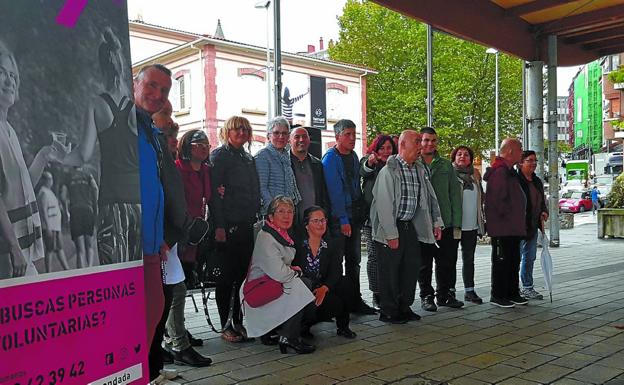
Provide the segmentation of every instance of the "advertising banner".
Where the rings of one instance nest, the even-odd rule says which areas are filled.
[[[125,1],[0,0],[0,385],[69,384],[147,384],[147,355],[141,247],[141,220],[136,121],[133,105],[127,11]]]
[[[327,129],[326,90],[326,79],[321,77],[310,76],[310,106],[311,126],[316,128],[323,129]]]

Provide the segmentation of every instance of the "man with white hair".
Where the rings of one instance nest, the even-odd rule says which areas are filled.
[[[486,171],[483,178],[487,183],[487,188],[485,202],[485,212],[487,227],[487,231],[491,238],[492,250],[492,282],[490,303],[499,307],[510,308],[516,305],[525,305],[529,302],[519,294],[520,240],[526,236],[526,197],[522,189],[518,176],[512,167],[520,162],[522,155],[522,143],[516,138],[507,138],[501,143],[500,154]]]
[[[417,160],[421,149],[421,135],[413,130],[404,130],[400,137],[398,155],[390,155],[385,166],[380,170],[373,188],[373,200],[371,206],[371,221],[372,233],[378,258],[379,274],[381,321],[396,324],[419,320],[421,317],[412,311],[411,306],[414,300],[419,268],[421,261],[421,247],[418,241],[427,244],[433,244],[442,237],[443,222],[435,193],[424,168]]]

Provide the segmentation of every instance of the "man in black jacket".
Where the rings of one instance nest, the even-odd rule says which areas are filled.
[[[303,212],[308,208],[312,206],[318,206],[329,212],[330,207],[323,172],[323,167],[320,159],[314,156],[308,152],[310,145],[310,137],[305,127],[298,127],[291,130],[290,140],[291,152],[290,154],[291,164],[295,177],[298,189],[301,195],[301,200],[297,206],[296,226],[299,227],[303,219]]]
[[[185,242],[190,238],[197,242],[207,231],[207,224],[203,221],[198,221],[189,216],[186,210],[183,182],[169,151],[163,133],[153,125],[151,115],[162,109],[166,102],[171,85],[171,71],[159,63],[142,68],[134,80],[134,94],[137,118],[137,128],[145,137],[151,149],[149,158],[155,161],[157,165],[141,163],[141,183],[145,184],[150,177],[149,184],[155,186],[162,185],[163,198],[156,197],[164,206],[164,223],[154,224],[158,227],[164,224],[164,244],[160,246],[161,259],[165,251],[180,242]],[[144,256],[145,286],[148,325],[155,312],[159,312],[160,319],[152,339],[148,358],[149,362],[150,380],[155,380],[163,366],[163,360],[161,347],[166,319],[168,315],[173,293],[169,290],[163,289],[161,265],[155,255]],[[143,212],[143,219],[153,218],[158,221],[163,220],[158,211],[162,206],[156,205],[154,215]],[[146,195],[142,197],[142,210],[150,209]],[[206,365],[211,363],[210,359],[196,355],[195,360],[201,360]],[[161,312],[162,298],[158,296],[158,289],[164,290],[164,306]],[[153,177],[159,177],[160,181],[155,181]]]

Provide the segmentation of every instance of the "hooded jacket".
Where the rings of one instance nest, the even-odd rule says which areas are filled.
[[[487,233],[492,237],[502,237],[513,236],[526,237],[526,197],[521,187],[517,173],[512,168],[508,166],[504,159],[497,156],[491,167],[488,167],[483,178],[487,183],[487,187],[485,197],[485,205],[486,227]]]
[[[399,238],[399,233],[396,223],[399,205],[401,200],[401,179],[398,161],[395,154],[388,158],[385,166],[379,172],[373,188],[373,198],[370,213],[373,240],[386,244],[388,240]],[[419,204],[412,222],[418,237],[418,241],[433,244],[435,240],[433,231],[435,227],[444,227],[436,195],[422,164],[416,162],[419,179],[422,185],[420,189]]]

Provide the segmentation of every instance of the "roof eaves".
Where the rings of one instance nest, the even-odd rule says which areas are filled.
[[[230,40],[198,35],[198,39],[172,48],[142,60],[133,64],[133,67],[138,66],[142,66],[146,64],[155,62],[159,58],[171,55],[177,52],[196,45],[207,44],[220,44],[232,47],[237,47],[257,50],[262,52],[266,51],[267,48]],[[282,56],[303,61],[314,62],[324,65],[336,66],[356,71],[363,72],[366,74],[376,74],[379,72],[374,69],[356,65],[349,63],[310,57],[306,55],[297,54],[286,52],[282,52]]]

